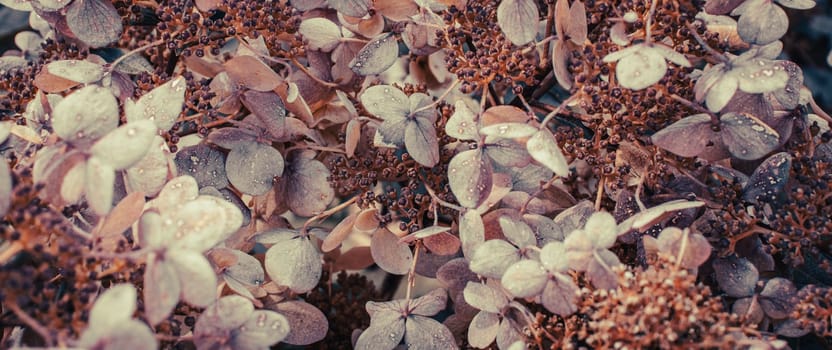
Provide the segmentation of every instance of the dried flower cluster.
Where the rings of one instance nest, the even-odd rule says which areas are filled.
[[[776,349],[825,346],[832,340],[832,118],[818,105],[787,39],[790,18],[818,5],[812,0],[669,1],[665,0],[268,0],[125,1],[97,0],[0,0],[0,15],[17,14],[29,20],[8,24],[14,35],[0,41],[0,229],[0,348],[173,349],[359,348],[640,349]]]

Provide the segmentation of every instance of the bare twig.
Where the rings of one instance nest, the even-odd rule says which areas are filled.
[[[19,320],[25,324],[32,330],[42,337],[44,341],[47,346],[54,346],[54,340],[50,332],[46,327],[41,324],[36,320],[24,312],[17,304],[12,302],[7,302],[9,303],[5,303],[5,307],[10,310],[16,315]]]

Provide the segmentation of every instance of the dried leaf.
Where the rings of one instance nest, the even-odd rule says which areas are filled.
[[[508,299],[503,293],[503,292],[489,285],[476,282],[468,282],[465,287],[463,293],[466,303],[478,309],[491,313],[501,313],[502,309],[508,305]]]
[[[346,124],[345,139],[345,150],[347,157],[351,158],[355,156],[355,151],[357,147],[361,137],[361,123],[356,119],[352,119]]]
[[[347,16],[359,18],[363,17],[368,14],[368,11],[371,6],[371,0],[326,0],[327,4],[331,7],[335,9],[339,12]]]
[[[380,228],[375,231],[371,240],[371,252],[374,260],[378,266],[389,273],[402,275],[407,273],[410,269],[411,261],[413,257],[409,247],[405,244],[399,242],[398,237],[385,228]]]
[[[784,6],[789,8],[801,10],[805,10],[813,8],[816,4],[815,0],[773,0]]]
[[[467,338],[470,345],[477,348],[482,349],[486,348],[494,342],[500,325],[500,318],[497,314],[484,311],[480,311],[471,321],[468,330]]]
[[[775,154],[768,158],[754,170],[743,191],[743,199],[752,202],[761,203],[765,202],[772,203],[777,203],[784,199],[785,194],[784,191],[789,179],[792,157],[787,153],[781,152]]]
[[[130,191],[138,191],[143,192],[149,196],[155,196],[162,188],[165,184],[169,171],[169,165],[168,158],[169,152],[164,139],[157,135],[155,136],[147,153],[144,158],[126,170],[126,183]]]
[[[255,310],[244,324],[239,327],[240,334],[233,338],[232,347],[242,349],[257,349],[268,348],[283,340],[290,333],[290,325],[288,320],[282,315],[276,312],[268,310]]]
[[[502,215],[498,220],[501,229],[505,237],[512,243],[518,247],[524,248],[530,246],[536,246],[537,242],[536,238],[530,227],[525,222],[508,215]]]
[[[553,241],[548,243],[541,249],[540,258],[542,265],[547,270],[551,272],[567,272],[569,265],[566,256],[566,248],[563,242]]]
[[[293,301],[291,300],[279,303],[273,307],[273,310],[278,312],[288,320],[290,330],[288,334],[282,341],[288,344],[295,345],[309,345],[315,343],[324,339],[329,329],[328,321],[326,317],[318,308],[303,301]]]
[[[287,165],[281,182],[285,187],[287,197],[286,200],[293,213],[299,216],[308,217],[315,215],[325,210],[334,197],[334,191],[327,180],[330,174],[326,166],[322,163],[305,155],[294,156]]]
[[[453,335],[447,327],[437,321],[430,318],[417,315],[412,315],[407,317],[405,324],[405,344],[408,349],[421,350],[446,349],[457,349],[456,342]]]
[[[325,18],[310,18],[302,21],[297,31],[308,41],[308,48],[315,50],[320,50],[326,52],[330,52],[340,43],[341,35],[341,29],[333,22]]]
[[[780,39],[787,32],[789,23],[788,18],[784,10],[770,1],[758,0],[748,1],[733,11],[732,15],[738,14],[738,11],[742,13],[738,21],[738,32],[742,40],[750,44],[764,45]]]
[[[86,165],[85,182],[87,184],[85,188],[86,198],[89,205],[97,215],[104,215],[108,213],[112,206],[113,202],[115,179],[115,169],[95,157],[93,157],[88,160]]]
[[[586,275],[596,289],[614,289],[617,285],[618,275],[611,268],[621,264],[617,256],[609,250],[599,250],[596,255],[591,261],[586,270]]]
[[[529,137],[536,133],[538,129],[528,124],[522,123],[510,123],[498,123],[487,126],[480,129],[480,133],[484,135],[501,137],[502,138],[522,138]]]
[[[569,13],[569,20],[564,32],[571,42],[577,45],[583,45],[587,38],[588,32],[586,13],[585,5],[579,0],[575,0],[572,4]]]
[[[354,346],[355,349],[360,350],[391,349],[395,348],[401,341],[404,336],[405,330],[405,319],[400,313],[388,310],[382,310],[371,315],[371,324],[360,336]]]
[[[471,271],[490,278],[502,278],[503,274],[511,265],[520,260],[520,257],[516,247],[505,241],[500,239],[493,239],[485,242],[477,247],[470,261],[470,267]]]
[[[146,119],[154,121],[157,127],[161,130],[167,131],[173,126],[183,109],[185,94],[185,89],[187,84],[184,77],[177,77],[157,87],[140,97],[138,101],[129,100],[125,101],[124,110],[128,122],[132,122]]]
[[[651,141],[656,145],[670,152],[683,157],[693,157],[702,154],[714,153],[709,150],[723,146],[721,136],[712,130],[711,117],[706,114],[697,114],[682,119],[668,126],[651,136]]]
[[[179,278],[181,285],[181,299],[186,302],[194,306],[201,307],[205,307],[210,305],[216,300],[217,278],[213,268],[206,258],[201,253],[183,250],[165,257],[172,264]]]
[[[404,141],[408,152],[413,159],[423,166],[430,168],[439,163],[439,147],[435,129],[433,123],[426,118],[421,118],[417,117],[408,121],[405,131]]]
[[[226,171],[226,156],[219,150],[204,143],[182,148],[176,155],[174,160],[179,174],[188,175],[194,178],[200,187],[209,187],[222,188],[227,187],[229,183]]]
[[[409,302],[408,308],[410,314],[425,316],[434,316],[446,308],[447,300],[447,293],[445,289],[441,288],[437,288]]]
[[[475,208],[482,204],[489,194],[492,188],[493,171],[489,158],[483,156],[482,151],[477,149],[462,152],[454,156],[448,166],[448,180],[451,189],[460,204],[468,208]]]
[[[540,130],[531,137],[527,142],[527,149],[530,155],[537,161],[552,170],[559,176],[564,177],[568,176],[569,172],[568,164],[553,135],[547,130]]]
[[[257,116],[261,124],[266,130],[273,140],[278,140],[284,137],[286,133],[286,111],[282,100],[275,92],[261,92],[253,90],[249,90],[242,94],[241,101],[251,112]]]
[[[474,140],[479,137],[477,129],[476,115],[468,106],[465,102],[460,100],[455,103],[455,108],[454,112],[446,123],[445,128],[446,134],[460,140]]]
[[[579,288],[570,278],[559,274],[555,278],[548,281],[541,296],[541,302],[548,311],[560,316],[567,316],[577,311],[577,303]]]
[[[237,56],[227,61],[224,65],[229,78],[234,85],[241,85],[253,90],[265,92],[275,90],[284,80],[268,66],[255,57],[246,55]]]
[[[117,101],[109,90],[96,85],[89,85],[74,92],[66,97],[53,108],[53,115],[52,126],[56,134],[63,139],[73,142],[79,142],[89,140],[96,140],[102,137],[117,127],[119,111]]]
[[[239,147],[231,150],[227,157],[225,165],[226,172],[229,182],[237,189],[246,194],[254,196],[263,195],[272,189],[275,177],[282,175],[284,168],[284,162],[281,153],[270,145],[257,142],[251,142]]]
[[[681,266],[688,269],[693,269],[697,268],[705,262],[710,256],[712,249],[706,238],[698,233],[691,233],[689,229],[679,229],[675,227],[666,227],[660,234],[657,242],[659,250],[670,255],[678,258]]]
[[[92,47],[103,47],[118,40],[121,36],[123,28],[121,17],[116,9],[111,2],[100,0],[82,0],[73,2],[67,7],[66,16],[66,22],[69,28],[75,36],[86,44]]]
[[[109,327],[94,325],[88,328],[79,341],[78,346],[87,349],[124,349],[147,350],[156,350],[158,346],[154,335],[145,323],[130,319]]]
[[[794,308],[793,299],[797,294],[797,290],[793,283],[788,279],[776,277],[768,281],[760,294],[759,302],[766,315],[774,319],[783,319],[788,317]]]
[[[349,63],[349,67],[357,74],[364,76],[370,75],[379,74],[385,71],[393,65],[398,57],[398,41],[393,33],[383,33],[370,40],[358,53],[356,57]]]
[[[323,241],[321,246],[321,250],[326,253],[331,251],[338,247],[348,236],[353,230],[353,226],[359,213],[354,213],[349,215],[338,223],[331,231]]]
[[[344,253],[339,256],[334,263],[334,270],[362,270],[369,267],[374,264],[371,252],[371,248],[366,246],[355,247]]]
[[[471,259],[476,248],[485,241],[485,228],[480,214],[475,210],[467,210],[462,214],[460,215],[459,224],[459,236],[463,252],[466,258]]]
[[[118,284],[108,289],[99,295],[90,311],[89,320],[89,324],[103,327],[109,325],[114,325],[131,319],[136,310],[137,293],[135,287],[130,284]]]
[[[89,150],[92,155],[116,170],[123,170],[133,165],[139,161],[147,154],[156,135],[157,130],[155,125],[152,121],[146,120],[125,124],[109,133],[94,144]]]
[[[86,60],[62,60],[49,63],[44,67],[47,72],[52,75],[79,83],[84,84],[94,83],[102,79],[104,75],[104,68],[102,65]]]
[[[719,287],[729,296],[734,297],[747,297],[753,294],[759,275],[757,270],[752,263],[745,259],[734,256],[730,256],[725,258],[718,258],[713,261],[713,266]]]
[[[779,146],[780,135],[773,129],[752,115],[744,113],[728,113],[721,116],[721,133],[723,142],[734,157],[745,160],[753,160],[761,158],[775,149]]]
[[[124,197],[119,203],[102,221],[99,227],[94,233],[94,237],[98,237],[107,240],[115,238],[121,240],[121,234],[140,218],[145,204],[145,195],[141,192],[133,192]]]
[[[321,255],[315,246],[308,238],[299,236],[294,238],[281,241],[275,244],[266,252],[265,263],[266,272],[277,283],[287,286],[296,293],[305,293],[313,289],[319,281],[322,271]]]
[[[539,262],[532,260],[521,260],[508,268],[502,276],[501,283],[505,289],[515,297],[523,298],[527,298],[535,296],[541,293],[547,282],[548,273]]]
[[[750,324],[758,324],[763,321],[765,314],[756,297],[749,297],[745,298],[739,299],[733,303],[731,312],[742,317],[744,321]]]
[[[176,271],[172,265],[164,260],[153,258],[148,260],[144,276],[144,284],[143,293],[145,317],[150,324],[155,326],[167,318],[173,310],[179,299],[181,289],[179,280]]]
[[[535,40],[538,30],[539,12],[536,2],[529,0],[503,0],[497,8],[497,22],[503,32],[510,41],[519,47]]]
[[[604,62],[611,62],[617,60],[616,69],[616,77],[621,86],[633,90],[642,90],[658,82],[665,74],[667,70],[667,65],[663,56],[656,50],[652,47],[646,44],[638,44],[623,50],[611,53],[604,58]]]

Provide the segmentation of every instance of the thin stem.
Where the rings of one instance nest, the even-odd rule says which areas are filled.
[[[823,119],[826,120],[832,127],[832,116],[831,116],[824,111],[816,102],[813,97],[812,94],[809,94],[809,103],[812,110],[815,114],[819,116]]]
[[[113,69],[126,59],[131,56],[155,46],[162,44],[165,41],[162,39],[160,39],[147,44],[146,44],[135,49],[121,56],[114,61],[110,64],[110,68]]]
[[[0,252],[0,265],[4,265],[11,259],[17,255],[21,251],[24,249],[24,245],[19,241],[12,241],[6,248],[6,249]]]
[[[337,153],[345,154],[346,152],[345,150],[337,149],[339,148],[328,147],[313,145],[306,145],[300,147],[314,150],[330,152]]]
[[[419,253],[421,246],[421,240],[417,240],[414,251],[414,254],[410,270],[409,269],[408,276],[406,292],[406,300],[409,302],[411,298],[412,289],[415,284],[415,270],[417,262],[419,257]]]
[[[601,204],[604,191],[604,186],[606,181],[606,177],[602,177],[599,179],[595,203],[595,211],[600,211],[601,207]]]
[[[282,78],[286,79],[291,71],[290,66],[287,62],[285,58],[277,58],[273,57],[268,54],[264,54],[260,52],[240,36],[235,36],[238,42],[247,48],[254,53],[259,57],[264,59],[270,62],[278,64],[282,66],[287,70],[287,74]]]
[[[528,112],[533,118],[534,116],[534,112],[533,110],[526,100],[522,93],[516,95],[524,106]]]
[[[525,213],[527,208],[531,201],[552,185],[559,177],[555,176],[547,182],[541,186],[532,194],[529,197],[523,204],[518,211],[521,215]]]
[[[209,129],[226,123],[230,123],[234,122],[234,118],[235,118],[239,115],[237,114],[232,114],[227,116],[213,121],[206,124],[203,124],[203,128],[204,127]]]
[[[15,303],[6,303],[5,306],[15,314],[18,318],[22,322],[27,325],[30,329],[34,331],[42,337],[44,341],[47,346],[51,346],[55,343],[50,332],[46,327],[41,324],[36,320],[27,314]]]
[[[545,117],[538,128],[542,130],[547,127],[546,126],[547,123],[564,109],[566,105],[576,98],[577,98],[577,94],[571,96],[562,102],[551,112],[547,115]]]
[[[685,228],[684,230],[683,228],[683,233],[681,245],[679,249],[679,253],[676,260],[675,265],[677,269],[680,267],[687,248],[689,241],[689,229]]]
[[[445,207],[461,212],[466,210],[466,208],[447,202],[439,198],[438,197],[432,189],[428,186],[427,187],[427,183],[423,181],[424,186],[430,196],[431,196],[432,200],[436,202]]]
[[[419,108],[410,114],[415,114],[419,112],[433,108],[445,99],[450,93],[461,81],[461,79],[456,79],[449,88],[444,91],[442,95],[435,101],[429,104]]]
[[[133,260],[138,259],[142,257],[146,254],[152,252],[152,249],[146,248],[120,253],[118,253],[99,251],[93,251],[86,253],[86,256],[102,259],[122,259]]]
[[[545,36],[549,37],[553,34],[555,23],[555,3],[551,2],[547,7],[547,20],[545,30]],[[545,52],[544,58],[541,63],[548,65],[549,61],[550,41],[546,41],[544,44],[544,54]],[[548,88],[544,90],[548,90]]]
[[[669,97],[678,102],[698,112],[707,114],[711,117],[712,123],[719,125],[719,117],[714,113],[698,104],[695,103],[675,94],[670,94]]]
[[[659,0],[652,0],[648,16],[645,27],[646,34],[645,38],[645,42],[648,44],[651,43],[652,37],[651,38],[652,30],[652,26],[653,18],[658,1]]]
[[[295,58],[290,59],[294,65],[317,83],[322,85],[326,87],[335,88],[339,87],[339,85],[334,83],[328,82],[322,80],[311,72],[302,64]]]
[[[483,89],[480,104],[480,113],[484,113],[485,109],[486,102],[488,98],[487,97],[489,94],[488,84],[483,84]]]
[[[361,39],[357,38],[353,38],[343,37],[338,40],[341,42],[353,42],[357,43],[366,44],[368,43],[368,40]]]
[[[309,226],[314,222],[326,218],[351,205],[358,200],[358,196],[355,196],[350,199],[317,215],[312,217],[305,222],[302,228],[301,233],[305,235]]]
[[[728,57],[716,50],[709,46],[705,41],[698,33],[695,27],[690,23],[688,23],[687,27],[695,39],[700,45],[704,49],[711,55],[718,59],[720,61],[724,63],[728,63],[729,61]]]

